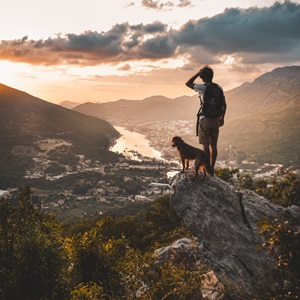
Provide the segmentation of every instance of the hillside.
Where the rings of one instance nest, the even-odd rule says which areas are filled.
[[[113,158],[114,154],[108,151],[111,139],[117,137],[119,134],[109,123],[103,120],[85,115],[42,100],[20,91],[1,84],[0,85],[0,112],[1,116],[0,123],[0,168],[4,171],[1,176],[2,180],[16,181],[32,163],[32,159],[37,152],[41,152],[38,142],[42,140],[51,139],[73,145],[69,149],[73,155],[81,154],[91,159],[104,160],[109,160]]]
[[[300,159],[299,155],[300,131],[299,120],[300,114],[299,110],[300,106],[300,67],[290,67],[278,68],[259,77],[251,83],[243,85],[226,93],[228,105],[228,110],[226,120],[226,125],[222,130],[222,139],[224,143],[235,145],[241,151],[246,152],[248,157],[252,159],[258,158],[262,161],[266,161],[270,160],[288,165],[300,165]]]
[[[299,126],[300,82],[300,66],[290,66],[276,69],[259,77],[251,83],[246,83],[225,93],[228,104],[225,125],[221,130],[219,145],[220,158],[225,155],[225,150],[232,146],[238,151],[240,159],[256,160],[260,162],[281,163],[287,165],[300,165],[299,148],[300,133]],[[185,136],[190,141],[197,141],[194,132],[196,116],[199,106],[199,101],[197,95],[192,96],[184,96],[173,99],[160,96],[155,96],[138,101],[130,100],[119,100],[114,102],[100,104],[86,103],[78,106],[73,109],[89,115],[105,119],[115,125],[135,125],[141,128],[143,123],[146,123],[143,129],[145,133],[155,129],[148,127],[155,122],[165,122],[160,128],[166,127],[167,123],[179,120],[185,120],[189,121],[190,134]],[[169,140],[171,135],[179,133],[171,131],[168,135],[160,136],[161,140]]]
[[[120,121],[124,121],[128,120],[140,122],[141,120],[145,122],[158,121],[166,121],[188,119],[195,116],[195,112],[199,105],[199,101],[195,101],[195,97],[183,96],[173,99],[161,96],[153,96],[142,100],[126,100],[122,99],[114,102],[95,104],[97,103],[86,103],[76,106],[74,110],[103,119],[116,124]]]

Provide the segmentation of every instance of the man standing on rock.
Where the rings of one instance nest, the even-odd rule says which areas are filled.
[[[213,76],[213,69],[206,65],[203,68],[186,82],[186,86],[199,93],[200,103],[201,105],[197,115],[197,121],[196,130],[199,137],[199,144],[202,144],[203,150],[209,159],[212,168],[212,172],[214,175],[214,168],[218,152],[217,151],[217,144],[219,133],[219,127],[224,126],[224,118],[226,110],[226,102],[222,87],[212,82]],[[197,77],[201,77],[203,84],[194,83]]]

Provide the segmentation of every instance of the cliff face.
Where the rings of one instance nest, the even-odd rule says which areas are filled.
[[[182,219],[184,223],[198,240],[201,245],[202,253],[207,263],[222,282],[231,282],[237,285],[246,291],[253,288],[253,281],[258,280],[259,276],[266,271],[266,268],[274,266],[275,260],[264,250],[257,250],[257,246],[264,242],[257,232],[257,222],[261,221],[266,216],[270,218],[274,217],[280,214],[284,220],[289,220],[290,223],[299,226],[300,224],[300,208],[296,206],[285,208],[272,204],[267,200],[251,191],[245,190],[236,191],[234,187],[218,178],[207,176],[205,180],[201,182],[200,178],[194,181],[189,178],[189,173],[177,174],[172,181],[171,206]]]

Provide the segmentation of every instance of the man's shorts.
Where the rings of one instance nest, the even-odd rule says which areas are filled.
[[[216,145],[218,140],[219,132],[219,118],[209,118],[205,117],[200,120],[199,125],[199,143],[205,145]]]

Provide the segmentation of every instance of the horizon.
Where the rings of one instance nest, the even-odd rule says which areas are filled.
[[[202,65],[209,64],[215,71],[214,81],[221,85],[226,92],[246,82],[251,82],[260,76],[278,67],[300,66],[300,34],[298,29],[300,25],[300,0],[288,1],[262,0],[231,0],[224,2],[216,0],[210,1],[180,0],[176,1],[146,0],[132,2],[123,0],[102,4],[95,0],[89,0],[89,6],[67,0],[62,3],[55,0],[50,3],[41,3],[36,0],[30,0],[25,3],[15,0],[5,1],[0,26],[8,30],[0,33],[0,83],[25,92],[46,101],[58,104],[64,101],[82,103],[91,102],[96,103],[113,102],[121,99],[140,100],[156,95],[173,98],[185,95],[191,96],[196,94],[185,86],[185,82],[199,70]]]

